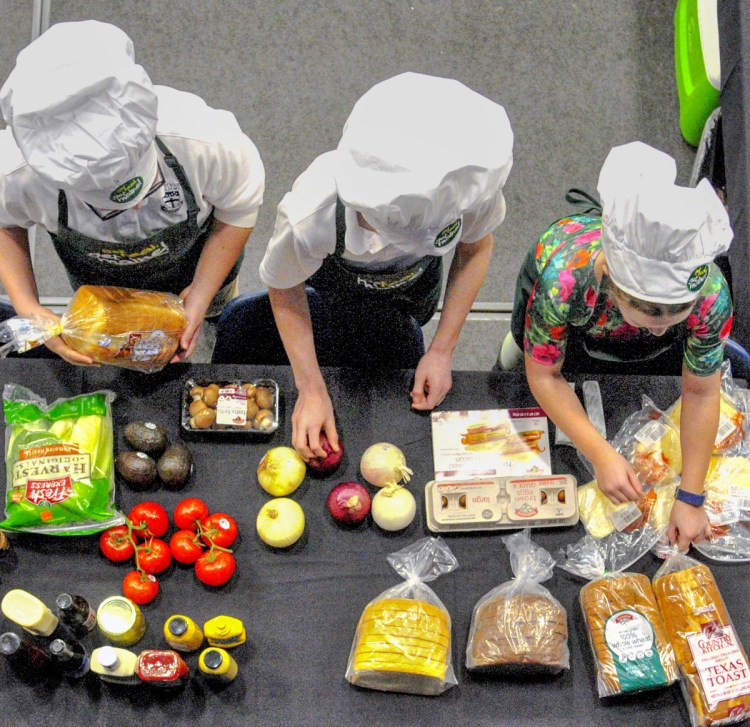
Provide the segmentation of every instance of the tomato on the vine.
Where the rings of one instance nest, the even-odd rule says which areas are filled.
[[[157,579],[153,575],[147,574],[143,574],[136,570],[127,573],[123,580],[123,594],[128,598],[134,602],[141,605],[148,603],[154,599],[158,593],[159,587]]]
[[[142,570],[149,574],[157,574],[162,572],[167,569],[171,562],[172,557],[170,548],[163,540],[156,538],[149,538],[137,547],[137,560],[138,564]]]
[[[166,533],[169,526],[168,516],[164,508],[158,503],[151,501],[144,501],[133,507],[128,515],[128,519],[134,526],[133,533],[142,538],[157,537],[161,537]],[[146,525],[144,529],[139,529],[142,524]]]
[[[183,529],[176,532],[172,537],[169,544],[170,549],[175,560],[183,564],[192,564],[200,557],[203,552],[203,545],[195,540],[199,540],[197,535],[193,530]]]
[[[127,525],[120,525],[108,529],[103,532],[100,537],[100,548],[105,557],[114,562],[121,562],[130,558],[134,553],[134,547],[129,535]]]
[[[238,529],[235,521],[229,514],[218,512],[210,515],[201,521],[202,539],[209,545],[213,544],[225,548],[231,546],[235,541],[238,535]]]
[[[198,522],[209,515],[209,509],[205,502],[196,497],[191,497],[183,500],[177,504],[174,511],[173,518],[176,526],[181,529],[196,531],[198,527]]]
[[[219,550],[210,550],[201,555],[195,563],[195,569],[196,575],[200,581],[209,586],[222,586],[230,580],[236,569],[236,562],[234,556],[230,553]]]

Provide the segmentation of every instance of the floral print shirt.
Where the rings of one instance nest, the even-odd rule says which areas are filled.
[[[552,365],[564,358],[567,338],[571,326],[583,333],[587,344],[606,352],[608,344],[614,350],[626,348],[631,351],[648,349],[659,343],[646,329],[636,328],[625,322],[616,303],[601,287],[594,274],[594,262],[601,248],[601,217],[588,215],[575,215],[559,220],[548,228],[538,241],[534,252],[537,278],[530,295],[525,319],[524,350],[538,363]],[[674,332],[682,326],[685,343],[684,361],[690,371],[701,376],[708,376],[718,370],[723,359],[723,347],[732,327],[733,311],[727,282],[716,265],[712,264],[707,278],[686,321],[670,329]]]

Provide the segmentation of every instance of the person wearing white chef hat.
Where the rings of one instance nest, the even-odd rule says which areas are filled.
[[[486,274],[493,248],[492,232],[506,217],[502,190],[511,167],[513,135],[504,108],[454,80],[407,72],[375,85],[357,101],[347,121],[337,149],[319,156],[297,180],[278,208],[275,230],[260,267],[261,278],[268,286],[273,314],[300,393],[293,417],[293,444],[305,459],[325,454],[319,439],[322,429],[335,449],[339,448],[332,404],[319,366],[326,363],[323,340],[336,350],[338,364],[363,367],[416,366],[410,404],[416,409],[431,409],[442,401],[451,386],[451,359],[462,326]],[[420,326],[429,321],[437,307],[442,285],[442,256],[455,251],[448,277],[444,305],[434,338],[426,354]],[[418,329],[417,360],[406,363],[395,351],[409,328],[405,318]],[[233,347],[219,322],[217,351]],[[244,320],[257,320],[258,300],[243,313]],[[264,337],[264,349],[274,344]]]
[[[682,478],[667,534],[683,550],[711,534],[703,503],[703,486],[719,421],[720,369],[734,314],[728,284],[713,259],[727,250],[733,237],[726,209],[706,178],[695,189],[675,186],[676,168],[673,158],[638,141],[610,150],[601,170],[598,187],[602,202],[601,214],[574,215],[555,222],[532,247],[519,274],[510,334],[500,355],[507,365],[513,346],[523,351],[528,382],[539,404],[593,465],[598,486],[615,503],[640,500],[644,491],[631,465],[594,429],[578,399],[561,376],[565,372],[670,373],[670,363],[681,366],[682,382],[681,444],[683,461]]]
[[[18,54],[16,65],[0,91],[0,108],[8,127],[0,132],[0,277],[19,316],[57,318],[40,304],[29,254],[27,229],[37,223],[48,231],[74,289],[84,284],[111,285],[171,292],[183,298],[188,322],[176,360],[187,358],[193,350],[205,315],[216,316],[235,292],[244,247],[254,226],[263,195],[265,172],[257,150],[230,112],[209,108],[199,96],[152,84],[145,70],[135,62],[132,40],[116,26],[96,21],[57,23]],[[91,359],[68,348],[58,336],[46,345],[71,363],[90,364]]]

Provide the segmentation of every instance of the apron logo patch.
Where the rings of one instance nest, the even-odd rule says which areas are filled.
[[[433,245],[437,248],[443,247],[453,241],[461,229],[462,221],[460,217],[451,223],[440,232],[438,234]]]
[[[357,274],[357,284],[371,290],[390,290],[399,288],[410,283],[424,271],[421,268],[416,271],[410,271],[399,277],[364,277]]]
[[[143,187],[144,182],[142,177],[138,176],[129,180],[118,187],[109,195],[109,199],[116,204],[125,204],[133,200],[139,194]]]
[[[123,249],[102,249],[101,251],[88,253],[88,256],[100,262],[118,266],[130,266],[142,264],[150,261],[154,259],[168,254],[170,249],[162,242],[151,244],[137,250],[131,251]]]
[[[708,276],[709,270],[709,266],[706,264],[696,267],[689,277],[687,283],[687,287],[690,292],[696,292],[703,286]]]
[[[175,213],[179,211],[183,204],[183,198],[181,192],[181,188],[178,183],[168,182],[165,186],[161,204],[161,208],[164,212],[171,213]]]

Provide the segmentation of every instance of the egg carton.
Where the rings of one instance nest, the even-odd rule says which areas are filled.
[[[575,525],[579,519],[576,478],[570,475],[527,475],[446,481],[430,481],[425,486],[425,505],[428,528],[435,533],[486,530],[515,529],[525,527],[562,527]]]

